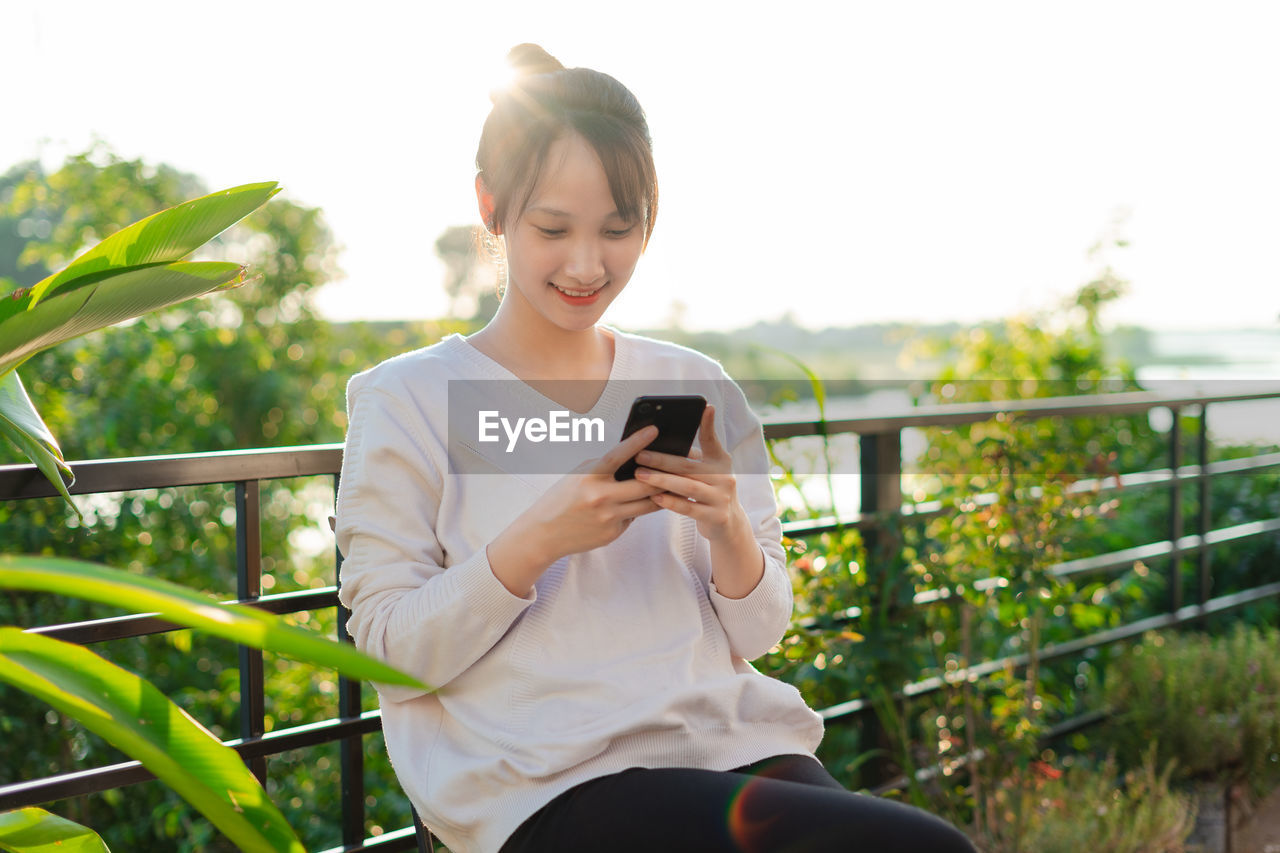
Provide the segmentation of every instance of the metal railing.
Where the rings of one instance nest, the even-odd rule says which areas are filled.
[[[1140,414],[1164,407],[1173,413],[1167,468],[1130,473],[1096,485],[1101,489],[1162,487],[1170,490],[1169,526],[1166,538],[1133,548],[1063,563],[1055,569],[1062,576],[1107,572],[1155,559],[1169,560],[1170,596],[1166,613],[1044,648],[1041,658],[1065,656],[1280,595],[1280,580],[1220,597],[1210,598],[1209,551],[1218,545],[1280,534],[1280,518],[1209,530],[1209,481],[1214,477],[1280,468],[1280,453],[1260,454],[1244,459],[1210,463],[1206,412],[1217,403],[1280,400],[1280,390],[1212,396],[1162,396],[1145,392],[916,408],[864,418],[766,423],[768,439],[849,433],[859,436],[861,507],[855,516],[790,522],[783,527],[790,537],[809,536],[843,526],[873,529],[885,512],[917,519],[945,511],[940,505],[902,505],[902,430],[921,427],[962,425],[1018,413],[1036,417],[1099,417]],[[320,475],[333,477],[336,490],[343,446],[335,445],[77,462],[74,495],[103,494],[196,485],[235,485],[237,602],[281,614],[337,608],[340,636],[345,637],[345,610],[339,606],[336,586],[263,596],[260,495],[263,481]],[[337,742],[340,752],[342,846],[334,851],[405,850],[427,842],[410,826],[370,838],[364,837],[363,738],[381,729],[379,711],[362,711],[361,684],[342,677],[334,717],[321,721],[266,732],[262,652],[241,647],[240,652],[240,737],[225,742],[239,753],[260,780],[266,781],[266,757],[296,749]],[[153,778],[136,761],[0,785],[0,811],[109,790]],[[134,615],[29,629],[59,639],[88,644],[173,630],[174,626],[154,616]],[[57,497],[53,487],[30,465],[0,466],[0,501]],[[1179,414],[1188,408],[1200,412],[1197,464],[1183,465]],[[1199,486],[1200,534],[1185,535],[1181,508],[1184,483]],[[1184,604],[1180,567],[1183,557],[1198,554],[1200,582],[1196,604]],[[829,722],[850,719],[870,710],[865,698],[854,697],[820,712]],[[975,664],[966,672],[981,676],[1023,661],[1019,656]],[[906,695],[923,695],[946,686],[936,676],[907,685]],[[928,606],[946,595],[932,590],[915,596],[915,605]],[[854,608],[825,618],[856,621]]]

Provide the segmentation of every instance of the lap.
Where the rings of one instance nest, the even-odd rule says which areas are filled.
[[[782,756],[726,772],[686,768],[634,768],[581,784],[558,797],[522,825],[502,849],[502,853],[597,851],[620,853],[657,850],[694,853],[832,853],[836,851],[891,851],[895,853],[973,851],[961,834],[944,821],[909,806],[845,790],[816,760],[807,756]]]

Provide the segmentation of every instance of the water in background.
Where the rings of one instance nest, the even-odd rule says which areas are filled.
[[[1275,388],[1280,382],[1280,330],[1247,330],[1231,332],[1164,332],[1152,334],[1152,350],[1161,362],[1139,367],[1136,373],[1141,384],[1154,391],[1189,395],[1240,394]],[[1255,403],[1223,403],[1209,406],[1210,435],[1217,442],[1280,445],[1280,400]],[[1161,429],[1167,429],[1169,420],[1167,412],[1153,413]]]

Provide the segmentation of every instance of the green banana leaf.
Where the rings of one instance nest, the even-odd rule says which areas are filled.
[[[184,202],[143,219],[106,238],[75,259],[71,264],[28,289],[11,295],[0,307],[0,323],[59,292],[64,293],[93,283],[98,275],[175,262],[180,260],[262,205],[279,191],[278,182],[263,182],[238,186]]]
[[[0,849],[12,853],[110,853],[109,848],[93,830],[39,808],[31,807],[0,813]]]
[[[139,612],[156,614],[166,620],[256,648],[261,648],[322,667],[330,667],[350,677],[428,690],[425,685],[382,662],[360,653],[349,644],[336,642],[311,631],[285,624],[279,617],[250,606],[225,604],[176,584],[83,561],[51,557],[0,555],[0,587],[47,592],[101,602]]]
[[[142,764],[197,809],[242,850],[269,853],[304,850],[296,835],[234,750],[220,744],[216,738],[148,682],[108,662],[83,647],[9,627],[0,627],[0,679],[40,698],[64,714],[76,720]]]
[[[210,292],[239,285],[244,282],[245,266],[228,262],[181,262],[170,264],[107,272],[95,278],[92,284],[51,293],[40,301],[0,322],[0,375],[8,372],[39,351],[71,339]]]
[[[75,509],[63,478],[72,477],[52,436],[16,377],[7,378],[19,365],[39,351],[74,338],[204,294],[245,283],[245,267],[232,263],[179,263],[181,259],[266,202],[280,190],[276,181],[242,185],[185,202],[132,224],[94,246],[63,269],[33,286],[0,298],[0,433],[16,443]]]
[[[64,498],[75,508],[67,489],[74,480],[74,475],[65,462],[58,443],[33,405],[17,373],[12,372],[0,377],[0,434],[8,438],[34,462],[38,468],[59,490]]]

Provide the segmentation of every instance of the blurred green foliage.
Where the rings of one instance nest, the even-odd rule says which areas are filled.
[[[320,210],[279,198],[210,244],[201,259],[227,259],[249,264],[263,279],[244,288],[182,305],[45,351],[21,367],[24,380],[69,459],[106,458],[339,442],[345,433],[344,386],[348,376],[395,353],[439,339],[447,327],[428,325],[392,331],[359,324],[337,327],[315,316],[309,294],[338,274],[335,247]],[[34,500],[0,504],[4,551],[79,557],[161,577],[229,599],[235,595],[234,489],[228,486],[152,490],[80,499],[86,523],[57,500]],[[0,176],[0,276],[22,284],[42,268],[57,268],[90,244],[136,220],[206,190],[194,176],[118,156],[99,145],[47,174],[34,162]],[[188,631],[94,645],[105,658],[145,676],[221,738],[237,736],[238,660],[232,644]],[[281,592],[335,584],[332,537],[325,521],[333,506],[332,478],[301,478],[262,484],[262,539],[265,592]],[[53,810],[97,828],[112,849],[217,850],[227,845],[208,824],[161,784],[149,783],[53,806]],[[0,688],[0,784],[124,760],[111,747],[13,689]],[[287,765],[275,759],[269,789],[309,849],[338,844],[338,769],[335,755],[311,749]],[[334,716],[337,676],[268,657],[267,729]],[[0,595],[0,622],[25,626],[94,618],[116,612],[87,603],[7,591]],[[369,825],[395,829],[410,819],[381,749],[370,739]],[[299,614],[297,619],[336,636],[336,613]],[[25,461],[10,447],[7,462]]]

